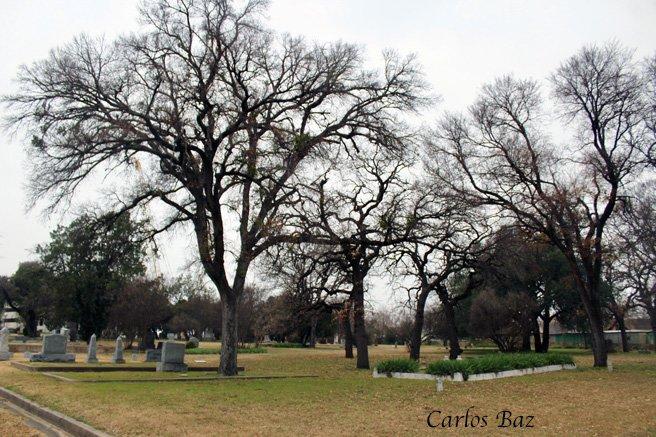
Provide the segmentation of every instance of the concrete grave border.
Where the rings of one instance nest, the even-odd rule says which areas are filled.
[[[219,375],[215,376],[189,377],[179,377],[175,378],[169,377],[165,377],[145,379],[129,378],[93,379],[75,379],[43,371],[42,375],[67,383],[113,383],[117,382],[126,383],[140,383],[163,382],[187,382],[210,381],[221,381],[244,380],[244,381],[255,380],[288,379],[313,378],[318,378],[318,375],[289,375],[235,376],[223,376]]]
[[[84,423],[63,414],[42,406],[6,388],[0,387],[0,396],[8,402],[33,415],[74,436],[87,437],[111,437],[111,435],[96,429]]]
[[[104,363],[95,365],[71,364],[67,365],[57,364],[53,364],[35,365],[24,362],[10,361],[11,366],[24,371],[35,372],[125,372],[127,371],[132,372],[156,372],[156,367],[152,365],[124,365],[108,363]],[[200,371],[218,371],[218,366],[195,366],[191,365],[187,368],[189,372]],[[240,372],[246,371],[244,366],[240,366],[236,369]]]
[[[469,375],[466,381],[474,381],[487,380],[526,375],[543,373],[564,370],[572,370],[576,369],[576,364],[566,364],[564,365],[553,365],[504,371]],[[423,373],[407,373],[395,372],[379,373],[375,368],[372,374],[374,378],[395,378],[404,379],[427,380],[436,380],[440,379],[444,381],[461,382],[465,381],[462,373],[456,372],[453,376],[449,375],[440,376]]]

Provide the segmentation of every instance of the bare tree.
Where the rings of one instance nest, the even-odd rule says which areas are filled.
[[[53,50],[48,58],[21,69],[18,79],[20,90],[4,99],[14,109],[8,125],[27,128],[33,138],[29,149],[34,200],[49,196],[55,206],[68,199],[83,182],[104,171],[120,175],[122,189],[110,189],[118,214],[154,202],[170,209],[171,214],[154,227],[153,233],[165,232],[180,222],[192,224],[202,266],[220,292],[223,310],[220,372],[229,376],[237,373],[237,305],[251,264],[264,250],[281,242],[301,241],[302,235],[291,234],[279,217],[280,209],[298,200],[295,187],[304,176],[302,162],[315,155],[350,145],[361,137],[396,146],[402,124],[396,122],[398,112],[411,111],[421,103],[422,82],[414,60],[386,53],[383,72],[365,70],[358,47],[342,43],[309,46],[298,38],[274,35],[258,20],[266,1],[250,0],[239,10],[230,0],[147,0],[141,8],[142,31],[110,42],[79,36],[69,45]],[[136,165],[141,169],[141,181],[132,185],[124,182]]]
[[[626,204],[618,218],[614,222],[614,237],[617,249],[614,257],[612,276],[617,287],[626,291],[630,300],[647,313],[650,320],[652,332],[656,335],[656,197],[654,193],[656,182],[652,180],[639,185],[633,190]]]
[[[575,125],[575,133],[566,148],[560,150],[551,144],[545,132],[546,117],[541,108],[542,99],[536,82],[504,77],[484,87],[481,97],[470,109],[469,116],[447,115],[440,124],[438,148],[442,153],[432,172],[458,194],[487,205],[498,213],[500,220],[515,221],[528,230],[542,234],[564,254],[572,271],[591,329],[595,366],[606,366],[607,356],[603,328],[600,292],[602,264],[606,248],[604,238],[607,223],[614,211],[622,189],[641,169],[647,144],[643,116],[645,112],[643,78],[632,59],[632,53],[613,44],[602,47],[586,47],[563,63],[551,77],[553,95],[563,112],[565,127]]]
[[[322,255],[324,263],[334,264],[347,277],[350,288],[348,292],[352,312],[358,368],[369,368],[368,349],[368,340],[365,323],[365,303],[366,281],[370,272],[387,255],[387,249],[410,238],[412,206],[407,173],[408,164],[395,153],[390,153],[378,144],[365,143],[358,145],[358,152],[351,155],[351,160],[340,167],[329,170],[319,182],[305,189],[306,201],[296,215],[299,224],[312,233],[312,242],[326,246]]]
[[[412,279],[412,285],[408,287],[408,303],[414,310],[413,326],[409,341],[410,357],[418,361],[423,338],[425,306],[430,294],[434,292],[438,295],[444,315],[450,349],[450,359],[455,359],[461,354],[455,320],[455,306],[469,295],[477,283],[473,269],[479,256],[485,249],[482,243],[486,237],[488,228],[483,217],[471,204],[467,204],[460,199],[446,196],[429,185],[420,184],[413,187],[417,195],[416,205],[412,210],[413,238],[392,248],[391,252],[394,256],[391,268],[392,273]],[[466,284],[462,287],[451,287],[453,278],[464,273]]]
[[[302,343],[309,343],[309,347],[314,347],[316,342],[316,329],[320,318],[326,314],[336,311],[340,313],[344,306],[344,295],[349,293],[348,279],[335,263],[331,261],[332,255],[325,251],[325,246],[321,245],[299,244],[288,244],[278,246],[270,251],[268,273],[277,283],[278,288],[294,303],[293,314],[289,314],[294,320],[294,326],[302,325],[311,327]],[[347,358],[352,358],[352,351],[349,357],[347,348]],[[339,313],[338,318],[343,316]]]

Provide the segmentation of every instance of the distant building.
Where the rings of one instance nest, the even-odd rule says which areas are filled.
[[[17,312],[10,308],[9,304],[5,303],[1,316],[1,323],[3,327],[7,327],[11,332],[17,332],[21,330],[23,326],[22,320]]]
[[[0,326],[4,327],[6,326],[11,332],[16,333],[22,333],[23,327],[23,321],[19,314],[14,310],[6,303],[4,307],[0,313]],[[42,333],[48,333],[49,331],[43,321],[39,321],[39,323],[37,326],[37,332]]]
[[[550,343],[558,346],[573,347],[591,347],[590,333],[583,333],[573,330],[566,330],[554,320],[550,325]],[[642,347],[655,345],[655,339],[650,327],[649,319],[643,318],[626,318],[626,330],[629,346]],[[621,331],[616,329],[603,330],[605,339],[617,347],[621,347]],[[615,329],[615,326],[610,327]]]

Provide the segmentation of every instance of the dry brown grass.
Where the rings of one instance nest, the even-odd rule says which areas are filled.
[[[20,371],[0,362],[0,383],[41,403],[117,435],[267,435],[411,435],[450,432],[510,434],[519,430],[496,427],[494,416],[501,410],[508,409],[515,415],[534,415],[535,433],[549,435],[656,435],[656,355],[624,354],[611,356],[616,370],[612,373],[591,368],[592,358],[588,354],[576,356],[579,370],[469,383],[446,383],[445,391],[437,393],[432,382],[390,379],[372,379],[370,371],[356,371],[354,361],[342,358],[342,352],[334,348],[323,347],[316,350],[294,349],[270,349],[268,354],[240,355],[239,364],[245,366],[247,375],[309,373],[321,375],[318,379],[300,379],[171,383],[162,382],[70,384],[50,379],[42,375]],[[462,415],[471,406],[476,413],[490,416],[488,428],[430,429],[426,423],[427,415],[436,408],[445,414]],[[404,348],[377,346],[371,348],[372,363],[387,357],[405,355]],[[431,346],[423,351],[426,361],[441,359],[444,349]],[[189,356],[189,362],[199,358],[216,365],[217,357]]]
[[[44,435],[44,434],[27,426],[23,417],[4,407],[4,401],[0,400],[0,436],[10,436],[21,437],[25,436],[34,437],[39,437]]]

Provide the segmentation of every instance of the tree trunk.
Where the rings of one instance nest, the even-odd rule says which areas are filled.
[[[626,327],[624,317],[624,315],[619,313],[613,315],[616,319],[620,332],[622,347],[622,352],[629,352],[629,347],[628,336],[626,331]]]
[[[365,323],[364,304],[364,293],[362,281],[355,281],[353,292],[353,305],[355,336],[355,340],[357,351],[357,362],[356,367],[362,369],[369,369],[368,342]]]
[[[547,353],[549,349],[550,335],[550,328],[551,316],[547,309],[546,315],[545,313],[546,318],[542,317],[543,324],[543,328],[541,346],[541,352]]]
[[[414,360],[418,360],[420,356],[420,351],[422,339],[422,334],[424,322],[425,305],[429,292],[429,290],[422,287],[422,289],[418,296],[414,319],[414,322],[409,342],[410,358]]]
[[[441,287],[437,290],[438,296],[442,302],[446,325],[447,335],[449,343],[449,359],[454,360],[463,352],[460,346],[457,331],[454,305],[449,298],[447,289],[445,287]]]
[[[585,293],[581,293],[582,297],[582,301],[587,314],[590,327],[590,331],[594,358],[594,367],[607,367],[607,350],[603,328],[603,320],[601,314],[601,307],[598,302],[587,297]]]
[[[222,327],[221,350],[219,372],[225,376],[232,376],[237,375],[237,343],[238,339],[237,326],[237,299],[232,296],[223,296],[221,300],[222,306]]]
[[[654,344],[655,348],[656,346],[656,307],[652,306],[647,306],[646,308],[650,321],[650,322]]]
[[[25,324],[23,331],[23,334],[29,337],[37,337],[37,329],[38,323],[36,315],[33,310],[27,310],[23,316]]]
[[[539,325],[538,321],[538,317],[537,315],[534,319],[533,324],[533,330],[532,330],[534,342],[534,348],[535,352],[539,352],[537,353],[543,352],[542,339],[540,335]]]
[[[519,349],[523,352],[530,352],[531,348],[531,340],[530,342],[531,336],[531,332],[530,330],[526,330],[522,335],[522,342],[521,349]]]
[[[345,314],[342,320],[342,324],[343,328],[344,338],[345,358],[354,358],[353,351],[353,336],[351,326],[352,307],[352,303],[349,299],[345,304]]]
[[[311,318],[310,334],[309,343],[309,347],[311,348],[315,348],[316,344],[316,329],[318,321],[317,320],[317,316],[313,315]]]

